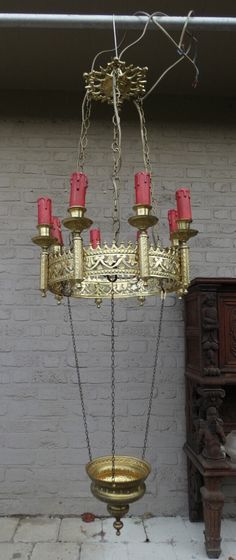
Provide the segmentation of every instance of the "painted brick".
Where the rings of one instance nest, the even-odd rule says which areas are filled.
[[[31,244],[37,217],[36,202],[40,195],[52,195],[56,211],[65,216],[69,194],[69,178],[76,160],[78,119],[29,120],[18,122],[14,118],[2,122],[0,138],[0,211],[1,215],[0,314],[1,344],[0,349],[1,381],[0,426],[1,446],[0,461],[0,514],[79,514],[89,509],[100,514],[104,509],[89,493],[89,486],[84,467],[88,460],[67,310],[64,305],[58,307],[52,296],[43,301],[38,290],[39,253]],[[194,224],[199,230],[199,237],[191,242],[192,275],[235,276],[236,264],[233,251],[235,240],[235,133],[232,126],[212,124],[185,121],[181,121],[161,123],[153,118],[150,130],[150,144],[154,176],[153,182],[160,216],[160,236],[168,240],[167,209],[175,203],[174,190],[182,186],[189,186],[192,193]],[[134,504],[132,513],[148,511],[159,515],[187,513],[187,499],[186,469],[182,449],[184,438],[184,360],[183,303],[170,296],[166,300],[157,378],[158,392],[155,388],[148,455],[153,462],[153,473],[148,483],[148,493],[140,504]],[[159,312],[159,299],[153,298],[140,309],[134,300],[121,302],[116,307],[117,439],[121,452],[139,454],[143,439]],[[72,305],[89,426],[95,454],[110,454],[110,307],[106,301],[98,311],[93,302],[75,301]],[[94,128],[91,132],[87,172],[89,176],[88,215],[101,224],[104,239],[111,239],[110,205],[112,198],[112,186],[109,182],[111,161],[107,156],[107,148],[110,143],[110,124],[97,123],[99,142]],[[124,149],[121,202],[123,217],[121,238],[135,239],[134,233],[124,221],[132,212],[133,196],[133,173],[143,166],[136,126],[130,122],[125,125],[123,133]],[[36,554],[46,553],[42,544]]]

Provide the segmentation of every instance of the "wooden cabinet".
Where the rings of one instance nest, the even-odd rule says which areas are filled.
[[[205,525],[205,542],[207,553],[210,558],[218,558],[221,552],[220,545],[221,540],[220,535],[221,517],[224,501],[224,496],[222,490],[222,482],[226,476],[236,477],[236,470],[225,455],[224,448],[225,435],[236,427],[236,280],[225,278],[196,278],[192,282],[188,293],[185,298],[185,329],[186,351],[186,443],[184,447],[187,457],[188,471],[189,519],[196,522],[204,517]]]

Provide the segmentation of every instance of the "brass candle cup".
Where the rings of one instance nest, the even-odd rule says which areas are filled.
[[[68,212],[71,216],[63,220],[63,225],[68,229],[74,232],[76,232],[81,233],[84,229],[88,229],[92,224],[94,222],[90,219],[84,216],[85,212],[86,212],[86,208],[81,206],[73,206],[68,208]]]

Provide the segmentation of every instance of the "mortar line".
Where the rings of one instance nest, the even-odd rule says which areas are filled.
[[[14,542],[14,538],[17,530],[20,523],[20,517],[16,518],[18,519],[17,526],[16,524],[15,531],[13,533],[12,537],[10,541],[10,542]]]
[[[62,520],[62,518],[60,517],[58,517],[59,521],[58,529],[57,533],[56,542],[59,542],[59,537],[60,531]]]
[[[33,551],[35,546],[36,546],[37,543],[30,543],[32,546],[32,548],[29,554],[31,555],[29,557],[28,555],[28,560],[31,560],[32,558]]]
[[[145,527],[144,520],[143,518],[141,519],[145,535],[146,535],[146,539],[145,542],[151,542],[149,538]]]

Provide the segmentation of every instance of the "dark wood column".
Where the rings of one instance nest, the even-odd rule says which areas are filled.
[[[201,489],[201,493],[203,501],[203,507],[205,527],[205,544],[207,553],[209,558],[219,558],[221,551],[221,516],[224,503],[224,496],[221,490],[222,480],[221,476],[212,478],[204,477],[204,485]]]

